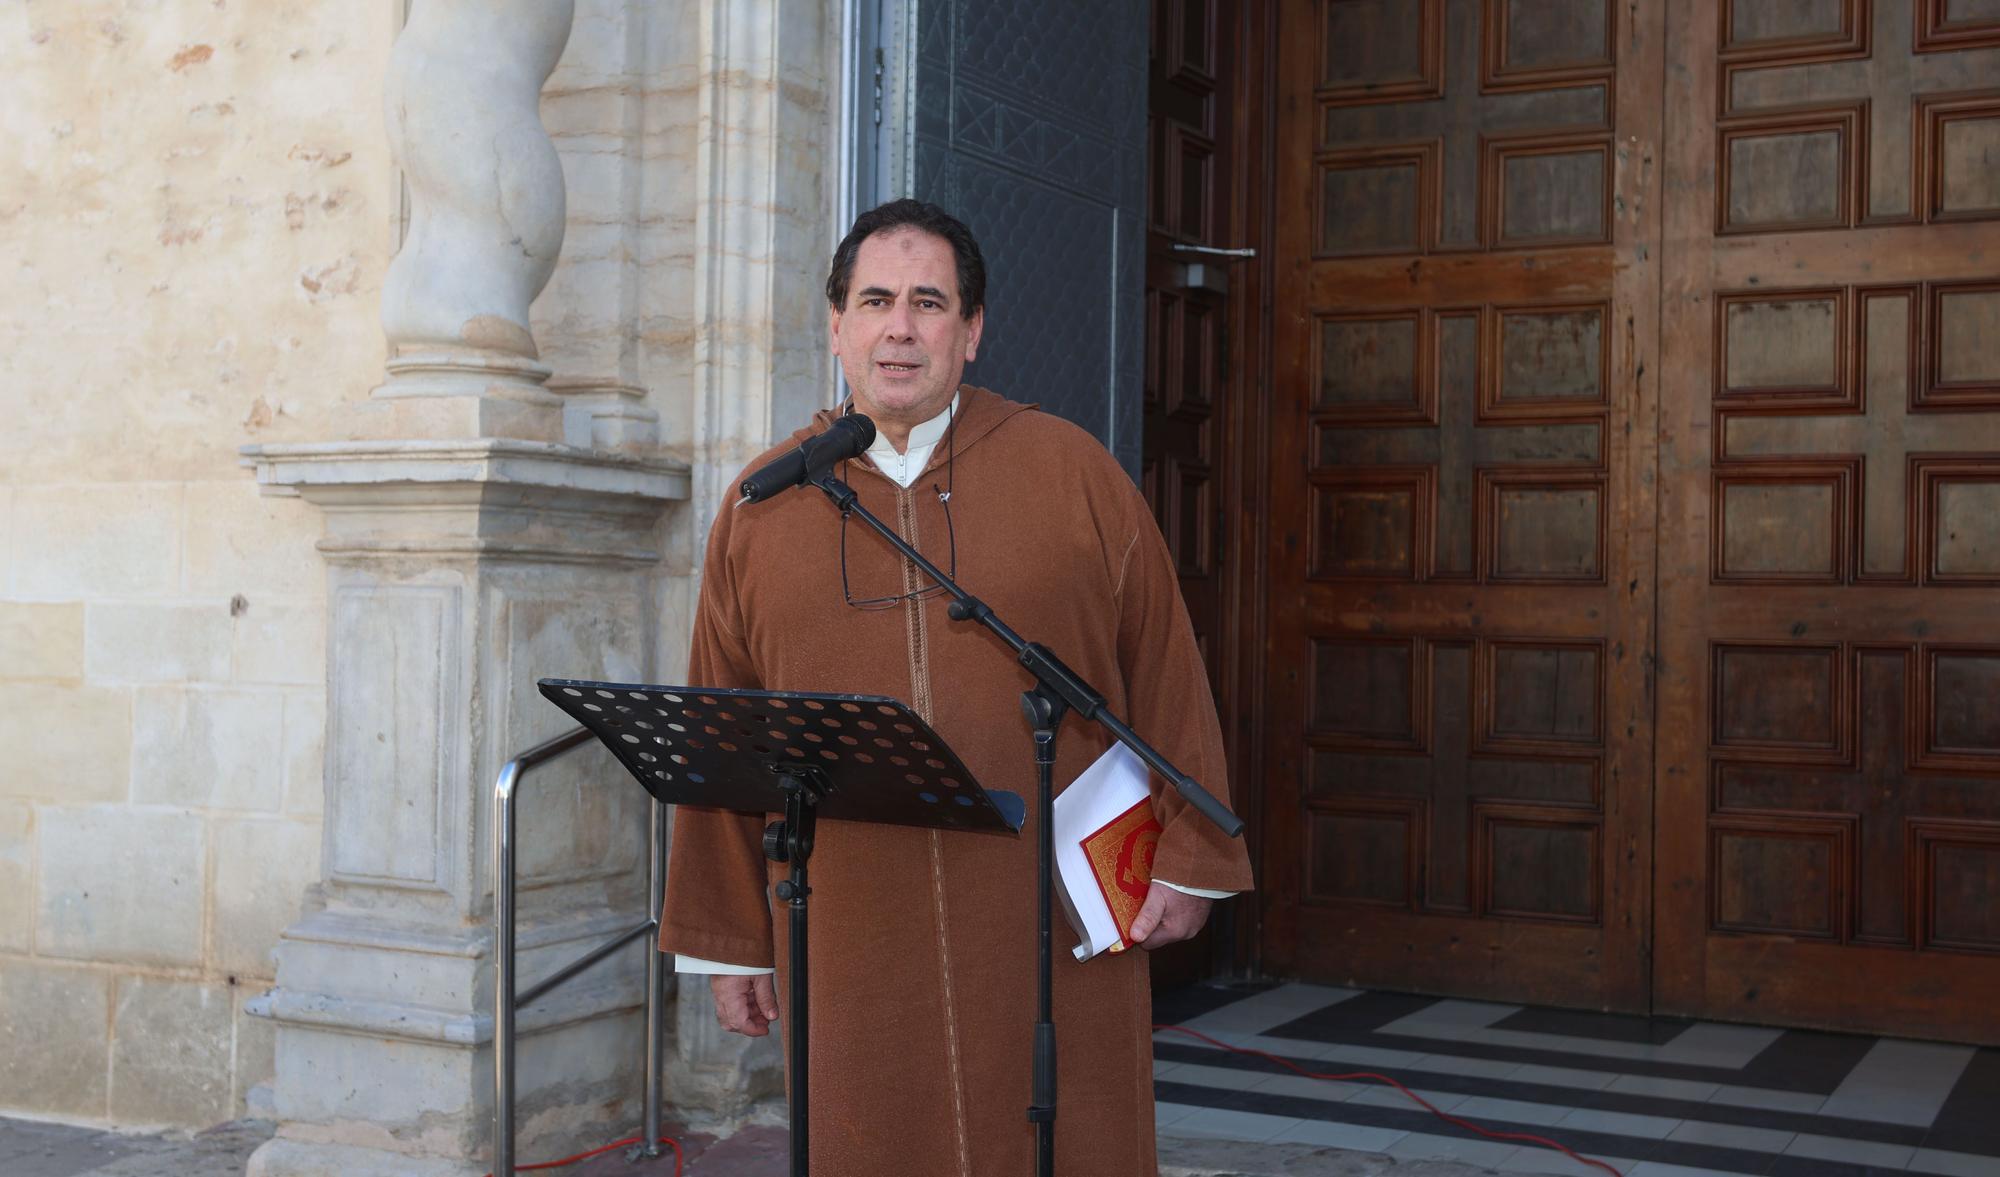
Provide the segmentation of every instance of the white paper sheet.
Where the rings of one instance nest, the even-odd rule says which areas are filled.
[[[1149,769],[1123,744],[1115,744],[1054,799],[1053,835],[1058,891],[1066,916],[1082,941],[1073,950],[1078,960],[1086,960],[1121,943],[1112,912],[1102,894],[1080,842],[1151,795]]]

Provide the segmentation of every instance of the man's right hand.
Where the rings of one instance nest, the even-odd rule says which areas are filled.
[[[773,973],[752,975],[711,974],[710,981],[717,1017],[722,1029],[752,1037],[768,1036],[770,1024],[779,1017]]]

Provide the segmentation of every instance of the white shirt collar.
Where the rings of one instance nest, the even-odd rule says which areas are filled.
[[[904,452],[898,453],[885,434],[879,432],[867,451],[867,455],[878,469],[907,489],[927,466],[933,450],[949,428],[959,402],[959,395],[955,392],[950,402],[938,415],[911,428]]]

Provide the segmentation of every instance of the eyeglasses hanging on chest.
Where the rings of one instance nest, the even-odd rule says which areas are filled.
[[[848,515],[843,511],[840,529],[840,559],[843,597],[848,606],[863,610],[881,610],[894,608],[904,601],[917,601],[941,594],[944,590],[906,560],[899,558],[896,562],[906,580],[912,577],[927,582],[901,592],[856,596],[848,558]],[[955,482],[955,428],[948,427],[946,437],[948,449],[946,482],[942,489],[933,481],[928,492],[935,495],[942,509],[948,558],[946,576],[956,579],[956,553],[955,530],[951,513],[951,500]],[[909,537],[911,544],[934,561],[920,532]],[[862,584],[863,590],[887,589],[887,585]],[[921,503],[914,501],[909,506],[913,513]]]

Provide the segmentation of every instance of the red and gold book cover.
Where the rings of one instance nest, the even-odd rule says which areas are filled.
[[[1155,849],[1163,828],[1154,814],[1150,799],[1143,799],[1080,842],[1093,875],[1108,906],[1120,936],[1120,943],[1109,950],[1115,953],[1131,946],[1130,929],[1144,902],[1149,889]]]

